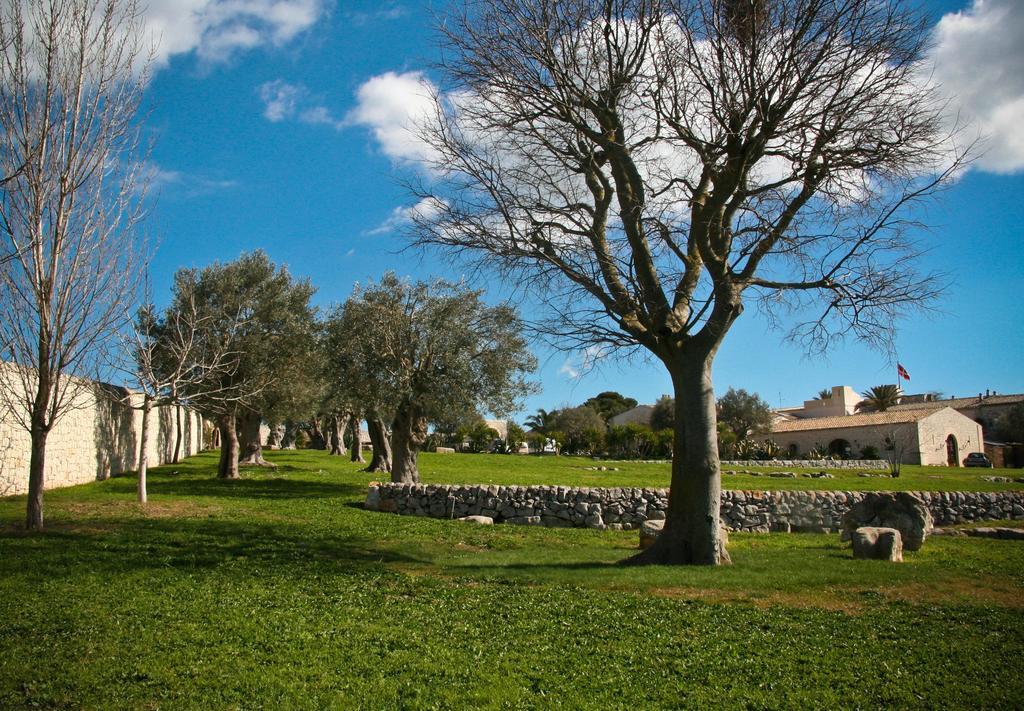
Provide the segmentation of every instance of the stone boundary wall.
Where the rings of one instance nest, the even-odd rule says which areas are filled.
[[[865,460],[861,459],[839,460],[724,460],[720,462],[721,467],[783,467],[794,468],[873,469],[888,470],[890,465],[886,460]]]
[[[458,518],[470,515],[491,516],[496,522],[563,527],[609,528],[618,530],[638,528],[646,519],[664,519],[668,504],[668,490],[643,488],[586,488],[543,486],[477,486],[371,483],[365,503],[365,509],[438,518]],[[843,515],[869,492],[828,491],[729,491],[722,491],[721,510],[722,521],[733,531],[837,532],[841,528]],[[938,526],[979,520],[1024,519],[1024,491],[1006,492],[910,492],[927,504]]]
[[[126,389],[105,384],[92,383],[78,393],[73,408],[60,419],[47,439],[45,490],[91,482],[136,469],[140,447],[142,412],[116,401],[130,393]],[[22,494],[28,491],[30,448],[29,433],[8,413],[0,413],[0,496]],[[150,467],[169,462],[173,457],[177,426],[176,407],[165,406],[152,409],[147,447]],[[202,418],[196,413],[182,407],[182,458],[198,453],[202,447]],[[132,405],[141,405],[142,395],[132,392]]]

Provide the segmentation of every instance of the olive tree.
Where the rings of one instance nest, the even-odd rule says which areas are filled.
[[[435,115],[422,123],[427,168],[413,190],[433,209],[420,211],[410,235],[416,244],[445,248],[477,261],[534,295],[550,316],[541,330],[563,346],[647,353],[662,362],[672,379],[676,411],[670,506],[663,535],[632,562],[715,564],[728,561],[719,522],[720,477],[712,364],[730,328],[751,303],[769,320],[797,313],[790,336],[812,348],[825,348],[840,333],[884,344],[896,319],[929,300],[937,291],[937,279],[916,269],[907,207],[934,192],[957,168],[962,154],[951,147],[941,101],[923,61],[928,35],[926,22],[913,8],[887,0],[474,0],[439,25],[445,44]]]
[[[321,345],[323,374],[326,387],[323,410],[330,413],[328,417],[335,429],[331,437],[332,441],[339,440],[331,452],[344,455],[343,437],[345,428],[351,423],[353,448],[352,461],[363,461],[360,421],[365,419],[372,448],[371,461],[364,470],[370,472],[391,472],[390,432],[386,422],[390,420],[388,403],[375,399],[375,394],[362,387],[359,334],[352,334],[347,329],[351,321],[345,321],[343,308],[336,307],[328,315],[324,323]]]
[[[215,383],[198,383],[188,387],[185,393],[199,410],[215,419],[221,437],[221,460],[217,475],[223,478],[238,478],[238,463],[261,464],[263,460],[259,434],[264,412],[288,399],[292,384],[304,378],[315,333],[314,311],[309,302],[314,290],[307,280],[294,280],[285,267],[274,265],[263,251],[255,251],[227,264],[216,263],[201,269],[181,269],[175,276],[172,310],[181,310],[185,303],[195,303],[200,313],[212,315],[205,323],[203,337],[221,343],[226,350],[239,354],[237,365],[232,371],[215,374]],[[239,433],[245,451],[240,452]]]
[[[393,416],[391,428],[391,480],[397,482],[418,482],[417,454],[427,439],[429,421],[444,418],[446,413],[485,410],[501,415],[512,412],[530,389],[524,377],[537,365],[523,337],[521,321],[509,306],[486,306],[480,293],[463,285],[437,280],[429,283],[405,281],[388,272],[379,282],[357,287],[343,307],[342,329],[349,337],[354,373],[369,401],[386,404]]]
[[[750,393],[743,389],[735,389],[730,387],[724,396],[718,399],[717,408],[718,420],[728,425],[739,441],[745,440],[750,435],[756,435],[770,430],[772,423],[772,413],[769,404],[756,393]]]
[[[142,214],[137,114],[146,80],[142,66],[146,59],[137,4],[131,0],[1,0],[0,5],[0,195],[0,342],[3,358],[13,364],[0,376],[0,400],[14,420],[31,435],[26,527],[42,530],[48,434],[96,378],[135,298],[142,263],[138,230]]]

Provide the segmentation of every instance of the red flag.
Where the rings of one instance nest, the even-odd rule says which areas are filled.
[[[897,363],[898,376],[910,382],[910,376],[908,372],[901,364]]]

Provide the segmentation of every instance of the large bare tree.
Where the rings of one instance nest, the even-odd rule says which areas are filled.
[[[916,271],[907,207],[934,192],[963,162],[944,126],[943,105],[922,62],[928,34],[924,19],[893,0],[477,0],[444,21],[443,85],[436,95],[437,116],[422,127],[430,165],[415,192],[431,209],[418,211],[413,238],[420,244],[452,248],[509,277],[548,307],[550,318],[539,327],[564,347],[645,350],[663,363],[672,378],[675,397],[675,443],[667,526],[656,544],[632,562],[716,564],[729,561],[719,526],[720,477],[712,362],[732,324],[751,302],[772,321],[796,309],[792,337],[812,348],[824,348],[840,333],[884,344],[896,318],[925,303],[938,291],[935,277]]]
[[[142,46],[138,10],[134,0],[2,0],[0,14],[0,174],[7,177],[0,190],[0,233],[7,261],[0,270],[0,338],[4,358],[14,364],[0,380],[4,405],[31,436],[27,527],[42,530],[47,437],[61,417],[71,409],[94,376],[114,333],[123,323],[126,303],[132,303],[141,265],[136,230],[141,217],[136,115],[143,92],[147,54]]]

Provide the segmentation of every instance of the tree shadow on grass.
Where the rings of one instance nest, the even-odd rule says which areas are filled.
[[[64,578],[85,572],[118,574],[146,570],[174,569],[182,571],[234,566],[243,575],[247,570],[273,574],[350,574],[384,569],[389,564],[419,565],[429,561],[377,546],[371,540],[281,523],[173,518],[84,522],[81,527],[57,526],[43,534],[30,536],[18,531],[0,531],[0,578],[30,571],[33,576]]]
[[[244,478],[233,480],[188,477],[179,479],[170,477],[163,477],[149,481],[148,488],[150,496],[221,497],[256,500],[279,499],[328,499],[349,498],[365,495],[365,486],[351,482],[333,482],[270,476],[265,475],[260,478]]]

